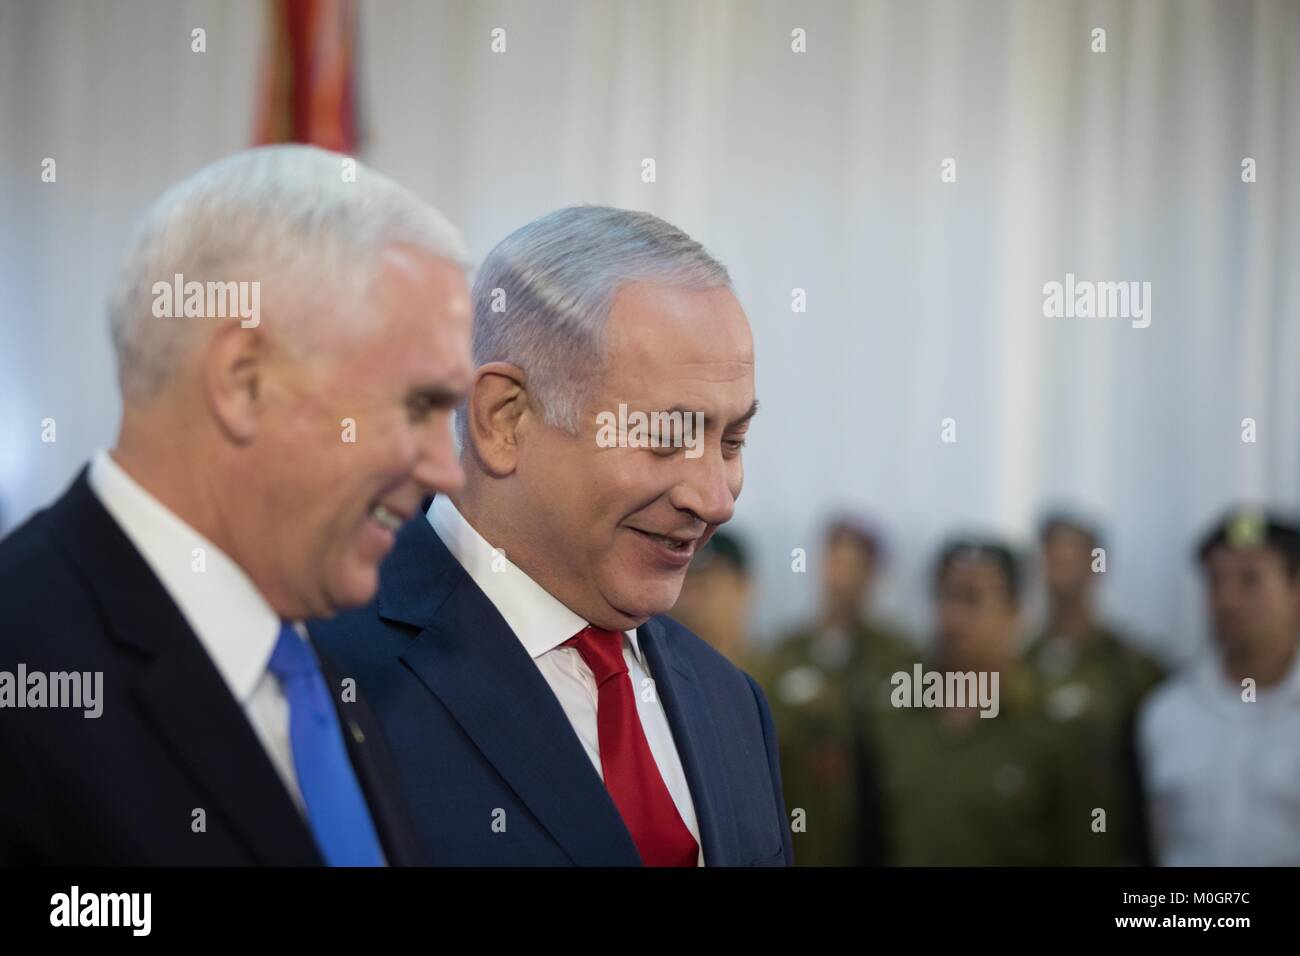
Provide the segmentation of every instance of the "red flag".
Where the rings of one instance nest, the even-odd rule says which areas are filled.
[[[359,140],[355,101],[357,3],[353,0],[267,0],[268,26],[254,142],[260,144],[283,142],[302,142],[345,153],[355,152]]]

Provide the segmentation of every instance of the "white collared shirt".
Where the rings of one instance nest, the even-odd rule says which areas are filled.
[[[1155,691],[1141,713],[1138,739],[1157,863],[1172,866],[1213,866],[1300,865],[1300,655],[1299,651],[1287,676],[1273,687],[1257,689],[1255,701],[1243,701],[1243,687],[1224,676],[1219,661],[1211,655]]]
[[[301,813],[304,807],[296,776],[289,733],[289,705],[279,683],[267,668],[280,632],[281,620],[244,571],[227,555],[183,521],[135,481],[103,450],[92,461],[88,477],[90,487],[142,556],[180,610],[244,712]]]
[[[505,620],[553,691],[598,774],[603,777],[599,748],[597,713],[598,690],[592,673],[576,648],[560,646],[581,632],[589,623],[555,598],[493,547],[468,522],[445,495],[436,496],[426,515],[435,532]],[[634,631],[625,631],[623,648],[641,724],[661,776],[685,825],[699,845],[699,829],[691,794],[659,694],[643,694],[642,689],[654,686]],[[705,865],[701,845],[697,865]]]

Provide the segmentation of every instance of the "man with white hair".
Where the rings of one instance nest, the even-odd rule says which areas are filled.
[[[313,637],[343,661],[369,695],[391,741],[430,858],[441,865],[788,865],[793,857],[771,716],[759,686],[689,630],[664,616],[676,601],[691,558],[732,515],[743,481],[741,449],[756,408],[752,335],[724,268],[687,234],[652,215],[600,207],[563,208],[521,228],[497,246],[481,267],[474,290],[475,384],[459,419],[465,488],[435,498],[425,517],[406,525],[382,571],[375,605],[312,626]]]
[[[212,164],[173,188],[151,207],[132,238],[109,307],[124,412],[115,448],[98,454],[62,497],[0,543],[0,863],[374,865],[422,862],[380,728],[351,683],[307,639],[301,621],[370,601],[396,530],[428,494],[462,486],[450,416],[471,382],[469,294],[462,241],[442,216],[405,189],[347,158],[308,147],[278,146],[246,151]],[[46,692],[56,682],[79,691],[76,709]]]

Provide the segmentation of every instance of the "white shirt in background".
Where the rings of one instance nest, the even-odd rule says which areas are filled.
[[[1170,866],[1300,866],[1300,655],[1299,651],[1284,681],[1266,689],[1256,689],[1256,701],[1242,701],[1243,686],[1226,678],[1217,659],[1209,658],[1156,690],[1143,709],[1139,724],[1139,746],[1156,862]]]

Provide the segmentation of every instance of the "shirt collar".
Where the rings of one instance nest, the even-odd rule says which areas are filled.
[[[279,617],[246,574],[228,555],[184,522],[131,477],[102,449],[93,459],[87,479],[93,491],[138,550],[186,619],[234,696],[242,704],[249,699],[265,671],[282,625]]]
[[[506,553],[488,543],[445,495],[437,495],[427,511],[427,519],[437,535],[499,612],[531,657],[537,658],[559,646],[582,631],[589,623],[540,586],[528,575],[508,560]],[[623,631],[638,661],[645,667],[635,630]]]
[[[1232,707],[1241,702],[1242,686],[1227,676],[1218,654],[1205,655],[1199,665],[1198,677],[1213,699]],[[1280,682],[1266,688],[1256,688],[1256,704],[1261,706],[1300,707],[1300,649],[1294,655],[1289,669]]]

